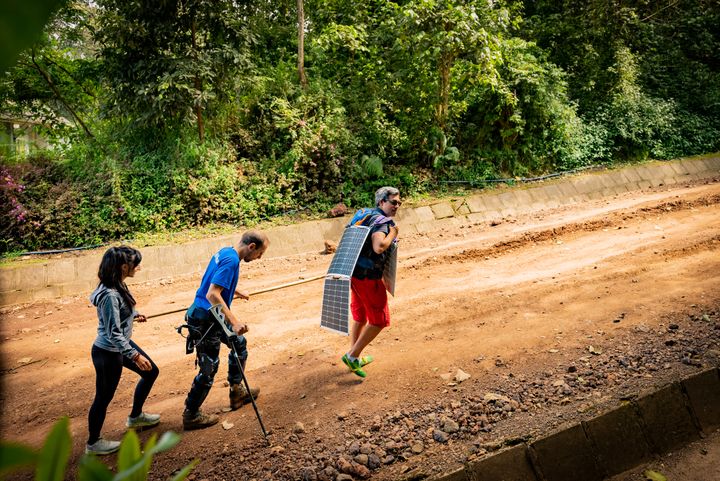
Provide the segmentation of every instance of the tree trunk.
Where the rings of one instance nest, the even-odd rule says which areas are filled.
[[[439,86],[439,103],[436,107],[436,120],[439,128],[444,132],[446,127],[449,109],[450,83],[450,73],[454,58],[453,53],[445,52],[441,54],[439,62],[440,85]]]
[[[195,103],[195,109],[197,120],[199,139],[201,143],[204,142],[204,127],[202,106],[199,98]],[[194,13],[193,15],[191,28],[193,55],[197,63],[197,54],[196,31],[196,19]],[[202,93],[202,83],[200,78],[195,73],[194,82],[194,86],[197,92]]]
[[[35,53],[32,49],[31,55],[31,59],[35,68],[43,77],[57,98],[73,116],[83,129],[88,137],[95,138],[86,125],[75,111],[64,98],[59,91],[48,74],[42,68],[37,62],[35,58]]]
[[[307,78],[305,73],[304,64],[304,11],[303,0],[297,0],[298,18],[298,73],[301,86],[304,91],[307,87]]]

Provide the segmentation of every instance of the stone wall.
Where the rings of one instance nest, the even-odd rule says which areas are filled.
[[[572,480],[600,481],[649,461],[655,456],[670,452],[713,432],[720,427],[720,376],[717,368],[712,368],[642,395],[635,400],[620,403],[614,408],[594,418],[575,424],[538,438],[506,447],[494,454],[433,478],[433,481],[568,481]]]

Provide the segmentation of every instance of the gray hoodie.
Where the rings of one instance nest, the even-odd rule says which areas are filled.
[[[137,313],[133,306],[128,306],[118,291],[100,284],[90,296],[91,303],[96,306],[99,323],[97,337],[94,342],[94,346],[113,352],[119,352],[128,359],[133,359],[139,351],[132,347],[129,341],[132,335],[133,323],[134,318]]]

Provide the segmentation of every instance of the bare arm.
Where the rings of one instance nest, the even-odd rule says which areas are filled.
[[[238,318],[235,316],[227,305],[222,297],[222,293],[224,288],[215,284],[211,284],[206,297],[211,304],[212,305],[220,304],[222,312],[233,327],[233,329],[239,336],[249,331],[247,325],[240,322]]]
[[[397,225],[392,225],[388,228],[390,229],[387,235],[382,232],[376,232],[372,235],[372,239],[373,249],[376,254],[381,254],[391,246],[392,242],[398,237],[399,229]]]

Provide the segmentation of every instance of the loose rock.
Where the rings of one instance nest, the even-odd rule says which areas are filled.
[[[301,469],[300,475],[300,479],[303,481],[317,481],[318,479],[317,473],[316,473],[314,469],[308,467]]]
[[[332,254],[336,252],[337,248],[337,244],[333,241],[325,240],[324,243],[324,249],[323,254]]]
[[[456,382],[460,382],[459,383],[471,378],[471,375],[465,372],[460,369],[458,369],[456,373],[454,378]]]
[[[447,433],[441,430],[437,429],[433,431],[433,439],[437,442],[441,443],[445,443],[448,441],[449,437]]]
[[[343,457],[341,457],[337,460],[336,466],[339,471],[343,473],[350,474],[353,472],[353,468],[352,463]]]
[[[459,431],[459,424],[453,420],[448,418],[443,423],[442,430],[446,433],[455,433]]]

